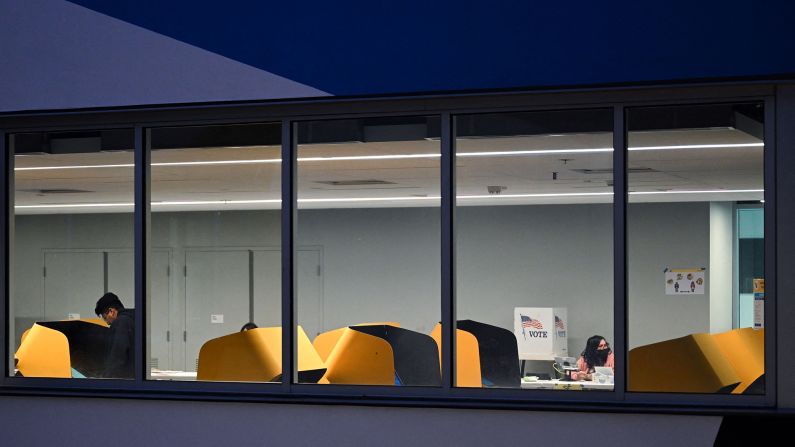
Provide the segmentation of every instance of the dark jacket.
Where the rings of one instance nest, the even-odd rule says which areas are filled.
[[[125,309],[120,311],[117,317],[110,326],[106,343],[106,350],[103,377],[108,378],[134,378],[134,364],[135,360],[134,343],[134,332],[135,328],[134,313],[134,309]]]

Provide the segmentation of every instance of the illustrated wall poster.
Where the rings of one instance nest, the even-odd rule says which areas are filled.
[[[764,279],[756,278],[753,281],[754,309],[754,329],[760,329],[764,327],[764,307],[765,285]]]
[[[705,291],[706,278],[705,277],[705,269],[701,268],[699,269],[667,269],[664,271],[665,275],[665,291],[666,295],[703,295]]]

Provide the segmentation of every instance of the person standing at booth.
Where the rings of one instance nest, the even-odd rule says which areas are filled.
[[[126,309],[116,294],[109,292],[103,295],[97,302],[94,313],[105,321],[110,327],[107,337],[103,372],[101,378],[119,378],[130,379],[134,378],[134,332],[135,328],[134,313],[133,309]]]

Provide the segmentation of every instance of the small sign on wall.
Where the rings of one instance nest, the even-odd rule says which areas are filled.
[[[753,281],[754,309],[754,329],[760,329],[764,328],[764,307],[765,285],[764,279],[756,278]]]
[[[224,315],[222,314],[211,314],[210,324],[223,324],[224,322]]]
[[[705,269],[668,269],[666,268],[664,272],[665,276],[665,287],[666,295],[703,295],[705,290]]]
[[[79,320],[81,317],[82,316],[78,313],[69,313],[67,317],[68,320]]]

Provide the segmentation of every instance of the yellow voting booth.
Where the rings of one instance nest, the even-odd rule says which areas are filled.
[[[341,328],[318,335],[313,343],[323,359],[324,357],[328,369],[325,375],[318,383],[374,385],[440,386],[441,379],[436,360],[437,356],[435,342],[427,335],[401,328],[394,322],[362,323]]]
[[[394,385],[395,375],[394,353],[389,343],[381,338],[353,330],[349,326],[341,329],[339,338],[327,358],[328,371],[324,377],[329,383],[344,384],[385,385]]]
[[[348,327],[347,326],[318,334],[312,342],[313,346],[323,361],[326,361],[328,357]],[[396,322],[373,322],[357,324],[356,326],[375,325],[387,325],[395,327],[400,327],[400,324]]]
[[[37,322],[22,334],[20,346],[15,354],[16,368],[21,376],[29,377],[72,378],[76,372],[79,376],[97,377],[101,371],[105,346],[105,336],[108,326],[100,319],[82,319],[47,322]]]
[[[503,328],[496,326],[472,320],[458,320],[456,331],[456,387],[516,387],[521,381],[516,337],[514,333]],[[441,325],[437,324],[433,331],[432,336],[436,342],[441,362]]]
[[[475,336],[467,332],[457,328],[456,333],[456,386],[461,387],[482,387],[481,367],[478,342]],[[441,324],[437,324],[433,330],[431,336],[437,345],[439,356],[439,363],[441,369]]]
[[[700,333],[635,348],[629,351],[628,390],[636,392],[668,392],[701,393],[730,392],[734,394],[742,394],[764,374],[764,330],[755,330],[751,328],[742,328],[718,334]]]
[[[197,374],[197,380],[212,381],[239,381],[264,382],[280,380],[282,372],[282,327],[271,327],[269,328],[258,328],[232,334],[210,340],[203,345],[200,350]],[[313,347],[302,327],[298,326],[297,330],[298,368],[299,381],[310,382],[317,382],[326,371],[325,364]]]
[[[16,367],[21,375],[25,377],[43,377],[68,378],[72,377],[68,341],[64,333],[35,324],[23,334],[21,344],[15,355]]]

